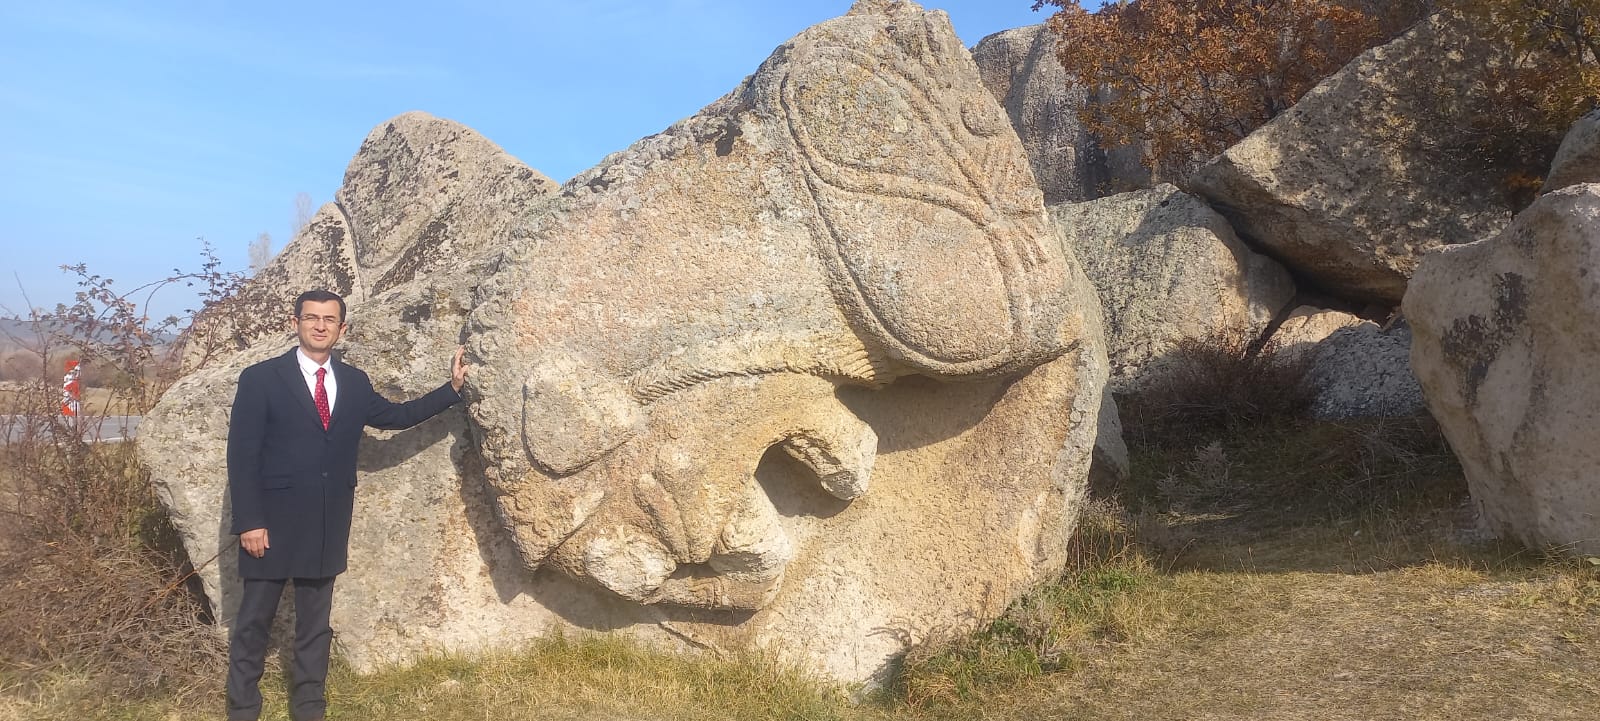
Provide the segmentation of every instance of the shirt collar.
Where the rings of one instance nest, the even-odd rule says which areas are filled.
[[[327,362],[322,364],[317,363],[306,355],[303,350],[297,346],[295,353],[298,364],[303,373],[309,376],[314,376],[318,368],[327,368],[329,376],[333,373],[331,368],[333,357],[331,353]]]

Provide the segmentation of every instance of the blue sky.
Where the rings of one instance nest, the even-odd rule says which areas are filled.
[[[271,233],[276,251],[289,240],[296,193],[308,193],[318,205],[330,200],[352,155],[368,132],[387,118],[414,108],[464,123],[559,182],[700,108],[733,88],[779,44],[808,26],[847,11],[851,0],[810,0],[774,3],[725,0],[574,2],[245,2],[237,0],[130,2],[0,2],[0,313],[26,313],[23,289],[35,307],[70,301],[75,286],[57,266],[81,261],[126,289],[199,264],[200,237],[214,244],[228,270],[245,268],[249,243],[261,232]],[[928,0],[924,6],[946,10],[968,46],[992,32],[1044,21],[1027,0]],[[151,315],[159,317],[196,305],[193,294],[168,290],[155,298]]]

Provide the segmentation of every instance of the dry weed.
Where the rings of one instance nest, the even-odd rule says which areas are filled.
[[[110,413],[139,415],[148,410],[180,372],[180,357],[206,357],[169,340],[177,330],[192,333],[216,321],[169,319],[153,322],[143,314],[139,296],[178,282],[200,282],[209,307],[239,289],[243,277],[221,272],[216,257],[207,250],[202,272],[176,275],[125,294],[112,291],[112,280],[92,274],[82,265],[66,268],[80,278],[76,302],[32,317],[32,339],[11,339],[35,360],[33,377],[11,381],[0,416],[0,580],[0,679],[13,699],[84,687],[91,699],[157,693],[180,700],[215,695],[226,648],[203,603],[190,590],[190,567],[131,443],[97,440],[121,434],[108,427]],[[52,370],[62,358],[82,360],[85,382],[101,381],[74,417],[62,416],[61,377]]]
[[[1138,391],[1117,397],[1125,434],[1131,442],[1149,444],[1171,441],[1191,444],[1194,439],[1300,416],[1312,401],[1312,393],[1305,381],[1310,359],[1309,354],[1284,352],[1273,344],[1261,344],[1254,336],[1232,332],[1220,332],[1209,336],[1183,339],[1151,366],[1150,377]]]

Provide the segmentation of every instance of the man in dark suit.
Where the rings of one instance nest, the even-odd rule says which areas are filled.
[[[293,581],[296,615],[290,698],[291,716],[298,721],[322,720],[326,705],[324,692],[332,635],[329,624],[334,578],[345,570],[357,475],[357,448],[365,426],[401,430],[423,422],[459,401],[466,373],[460,348],[453,356],[450,381],[421,398],[396,405],[375,392],[366,373],[339,361],[331,351],[346,329],[344,301],[335,293],[314,289],[297,297],[291,324],[298,336],[299,346],[278,357],[248,367],[241,373],[230,419],[227,460],[232,506],[231,532],[240,535],[239,573],[243,582],[242,599],[231,637],[227,692],[229,721],[252,721],[260,714],[261,696],[258,689],[271,623],[286,582]]]

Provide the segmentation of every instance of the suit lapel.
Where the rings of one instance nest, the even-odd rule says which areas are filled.
[[[283,356],[277,368],[279,374],[288,387],[288,391],[298,400],[306,413],[306,417],[320,430],[321,426],[320,419],[316,406],[299,365],[296,347]]]
[[[329,426],[330,430],[343,419],[352,416],[351,411],[356,401],[354,392],[356,384],[351,377],[351,369],[340,361],[338,355],[334,354],[329,365],[337,382],[338,394],[333,407]]]

